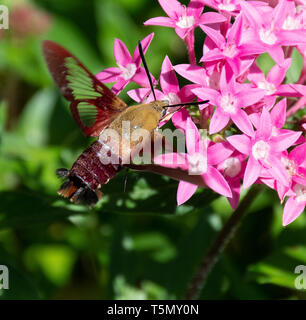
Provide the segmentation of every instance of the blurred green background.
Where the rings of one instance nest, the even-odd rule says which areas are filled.
[[[115,65],[113,54],[114,38],[120,38],[132,52],[138,41],[154,30],[155,36],[146,56],[151,71],[158,79],[162,61],[167,53],[173,64],[187,63],[184,44],[170,28],[144,27],[143,22],[151,17],[165,15],[155,0],[98,0],[94,1],[72,0],[52,0],[20,1],[1,1],[10,8],[10,29],[0,33],[0,263],[10,268],[10,290],[0,290],[0,299],[177,299],[182,297],[201,258],[232,211],[225,199],[219,198],[200,188],[190,201],[180,207],[175,206],[177,182],[160,176],[146,173],[129,172],[126,193],[123,189],[125,172],[120,174],[102,189],[106,195],[96,208],[89,210],[85,207],[73,205],[58,197],[56,192],[61,184],[54,172],[59,167],[70,167],[79,155],[92,141],[84,137],[72,119],[68,105],[60,95],[47,70],[41,52],[41,40],[46,39],[56,41],[71,50],[93,73]],[[302,216],[285,229],[281,225],[282,210],[275,194],[267,190],[259,196],[239,230],[212,272],[201,295],[201,299],[304,299],[305,292],[294,288],[296,265],[306,264],[306,216]],[[124,90],[119,97],[131,103]],[[199,56],[203,38],[197,45]],[[263,57],[263,66],[268,61]]]

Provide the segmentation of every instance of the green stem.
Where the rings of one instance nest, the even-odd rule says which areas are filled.
[[[204,286],[208,276],[226,246],[237,229],[240,223],[247,212],[250,206],[256,197],[259,193],[261,189],[261,185],[254,185],[240,203],[238,207],[225,224],[215,240],[208,253],[203,259],[200,266],[191,282],[186,294],[185,299],[190,300],[194,300],[198,298]]]

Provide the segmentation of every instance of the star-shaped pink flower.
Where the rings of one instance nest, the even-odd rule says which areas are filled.
[[[192,89],[192,92],[201,99],[208,99],[211,105],[215,105],[216,107],[210,123],[209,134],[214,134],[225,128],[230,119],[235,123],[240,130],[250,136],[252,136],[254,132],[252,124],[246,112],[242,109],[255,103],[261,99],[264,95],[263,90],[249,88],[249,86],[236,83],[234,76],[230,69],[224,66],[221,73],[220,84],[220,91],[205,87]]]
[[[260,48],[256,48],[252,46],[245,45],[241,45],[241,37],[243,29],[242,16],[240,13],[237,17],[234,23],[230,28],[225,37],[218,31],[210,27],[202,25],[200,27],[215,44],[215,48],[211,48],[210,50],[206,50],[204,45],[203,52],[203,56],[200,61],[205,62],[218,61],[223,60],[230,65],[234,73],[237,75],[240,73],[242,58],[248,57],[252,55],[258,54],[264,52],[264,50]]]
[[[174,28],[179,37],[184,40],[187,46],[190,58],[192,64],[196,64],[194,49],[194,29],[200,25],[217,23],[225,21],[227,19],[225,17],[217,13],[213,12],[209,12],[202,14],[204,6],[204,2],[199,0],[191,0],[187,7],[183,5],[176,0],[158,0],[163,10],[167,13],[168,17],[156,17],[148,20],[143,24],[148,25],[156,25],[170,27]]]
[[[288,131],[277,136],[272,136],[272,122],[270,113],[264,108],[261,115],[258,128],[253,137],[250,137],[246,135],[234,135],[227,138],[230,144],[242,153],[249,156],[243,180],[243,187],[246,188],[252,185],[261,175],[262,170],[266,171],[276,180],[286,186],[290,184],[289,178],[284,165],[281,161],[281,153],[294,144],[301,134],[301,132]]]
[[[114,54],[116,62],[119,67],[114,67],[106,69],[102,71],[96,75],[98,79],[102,82],[106,83],[111,82],[115,82],[112,88],[112,90],[115,94],[119,94],[122,89],[130,82],[134,82],[142,86],[149,86],[149,82],[144,68],[141,67],[141,59],[139,51],[138,46],[136,47],[132,57],[130,54],[124,43],[119,39],[115,39],[114,46]],[[141,42],[142,47],[145,54],[152,40],[154,33],[151,33],[150,35],[144,38]],[[153,82],[157,82],[156,81],[152,75]]]

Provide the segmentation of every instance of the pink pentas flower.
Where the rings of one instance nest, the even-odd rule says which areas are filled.
[[[259,123],[259,126],[252,138],[246,135],[234,135],[227,138],[228,141],[239,151],[244,154],[249,156],[243,180],[243,187],[247,188],[253,184],[260,177],[263,170],[268,172],[274,179],[286,186],[290,184],[288,175],[286,171],[285,167],[281,161],[281,153],[294,144],[301,134],[301,132],[288,131],[277,136],[272,136],[272,122],[270,113],[264,108],[262,111]]]
[[[286,12],[285,17],[281,26],[282,29],[287,30],[294,30],[305,29],[305,22],[306,24],[305,17],[305,12],[304,10],[300,10],[301,8],[296,7],[296,5],[294,1],[286,1]]]
[[[178,80],[175,73],[174,69],[168,56],[166,56],[162,64],[161,72],[160,77],[160,84],[162,91],[157,89],[154,90],[157,100],[164,100],[169,101],[169,105],[175,104],[179,104],[185,102],[190,102],[196,97],[191,91],[191,89],[195,88],[195,85],[187,85],[181,88],[179,86]],[[139,103],[144,102],[142,101],[150,102],[154,100],[154,97],[152,93],[150,88],[140,88],[133,90],[129,90],[128,94],[132,99]],[[166,113],[172,113],[180,107],[175,107],[173,108],[168,108]]]
[[[280,199],[283,200],[284,196],[288,193],[293,184],[303,184],[306,180],[306,143],[298,146],[293,149],[289,154],[286,152],[283,153],[281,159],[287,171],[290,180],[290,184],[288,188],[285,187],[278,183],[277,185],[277,189]]]
[[[116,62],[119,67],[114,67],[106,69],[102,71],[96,75],[99,80],[104,83],[115,82],[111,90],[116,94],[120,94],[119,93],[126,85],[132,81],[140,85],[145,86],[149,86],[149,82],[144,68],[141,67],[141,59],[139,51],[138,46],[136,47],[132,57],[130,54],[124,43],[119,39],[115,39],[114,46],[114,54]],[[152,40],[154,33],[152,33],[144,38],[141,42],[144,53],[146,52]],[[156,80],[152,77],[153,81],[156,82]]]
[[[210,48],[210,50],[205,51],[205,45],[203,48],[203,56],[200,61],[203,62],[218,61],[223,60],[230,65],[234,73],[237,75],[240,73],[241,67],[242,58],[261,53],[264,51],[262,48],[256,48],[245,44],[241,44],[241,38],[243,26],[242,20],[242,16],[240,13],[237,17],[234,23],[230,28],[225,38],[221,33],[221,32],[209,27],[202,25],[200,27],[215,44],[215,48]],[[206,40],[207,43],[207,37]]]
[[[223,13],[224,14],[235,15],[239,14],[239,13],[241,9],[240,4],[241,0],[204,0],[203,2],[208,6],[217,10]],[[261,1],[252,1],[252,4],[256,6],[263,6],[267,4]]]
[[[284,151],[281,156],[281,160],[287,172],[289,180],[289,185],[284,185],[279,181],[275,180],[267,175],[267,177],[262,178],[261,181],[271,188],[276,190],[281,201],[283,201],[286,196],[293,196],[295,193],[292,187],[296,184],[301,184],[305,183],[306,175],[306,156],[305,158],[306,150],[306,143],[296,146],[288,155],[288,151]]]
[[[265,91],[265,99],[267,105],[273,105],[276,99],[276,96],[293,97],[298,97],[302,95],[296,90],[288,84],[282,84],[285,78],[287,70],[289,69],[291,62],[291,58],[289,58],[284,60],[284,62],[281,66],[276,64],[271,68],[266,77],[264,74],[257,66],[256,64],[253,64],[247,77],[251,83],[252,87],[259,88]]]
[[[276,136],[276,135],[280,134],[283,130],[282,129],[286,121],[286,99],[282,99],[274,106],[270,114],[271,115],[272,131],[272,135]],[[255,112],[251,114],[250,113],[249,117],[256,128],[259,128],[260,124],[260,122],[261,112]]]
[[[240,8],[239,4],[240,0],[205,0],[205,4],[210,7],[222,12],[223,11],[224,11],[230,14],[234,14],[234,12],[237,12]]]
[[[233,151],[233,149],[221,143],[213,144],[206,139],[202,141],[198,130],[186,110],[183,110],[176,113],[171,119],[176,127],[181,129],[185,132],[187,153],[169,153],[160,155],[154,158],[154,163],[163,166],[171,168],[180,168],[189,172],[189,174],[196,175],[200,175],[207,186],[223,196],[230,197],[233,195],[228,184],[222,175],[214,166],[223,161],[231,155]],[[185,202],[194,194],[198,187],[199,186],[195,185],[180,180],[177,193],[177,198],[178,206]]]
[[[246,85],[237,83],[232,72],[225,66],[222,70],[220,80],[220,91],[205,87],[192,89],[192,92],[201,99],[208,99],[211,105],[217,106],[211,119],[209,130],[209,134],[213,134],[218,132],[225,128],[230,119],[234,122],[241,131],[251,136],[254,134],[253,126],[246,112],[242,109],[255,103],[261,99],[264,95],[263,89],[253,89]]]
[[[204,2],[199,0],[191,0],[187,7],[183,5],[176,0],[158,0],[161,6],[168,16],[169,17],[156,17],[148,20],[143,24],[148,25],[156,25],[170,27],[174,28],[176,33],[180,38],[184,40],[187,46],[190,58],[192,64],[196,63],[195,59],[194,46],[194,29],[199,26],[205,24],[212,24],[225,21],[226,19],[225,17],[217,13],[213,12],[208,12],[202,14],[204,6]]]
[[[252,6],[252,2],[242,1],[240,3],[242,13],[247,19],[249,23],[249,29],[244,33],[242,41],[255,48],[262,49],[270,54],[277,64],[283,65],[284,59],[284,54],[282,46],[294,46],[298,44],[302,44],[306,42],[306,29],[292,30],[285,30],[281,28],[285,20],[287,11],[287,1],[284,0],[279,2],[275,8],[268,7],[269,12],[263,12],[260,7]]]

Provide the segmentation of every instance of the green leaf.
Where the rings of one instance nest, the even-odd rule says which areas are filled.
[[[271,57],[268,53],[264,53],[260,55],[256,60],[258,67],[262,70],[265,75],[266,76],[271,69],[275,64],[274,60]]]
[[[306,247],[285,247],[281,251],[277,251],[265,259],[256,264],[250,266],[249,269],[250,272],[249,276],[254,279],[261,284],[274,284],[280,286],[286,287],[295,290],[295,280],[298,275],[294,273],[296,266],[305,264],[306,258]]]
[[[297,82],[300,76],[303,66],[304,63],[303,58],[296,48],[293,48],[292,55],[291,53],[292,62],[286,74],[286,83],[293,83]]]
[[[73,214],[73,212],[63,208],[52,206],[52,200],[44,195],[33,192],[17,191],[10,192],[0,192],[0,229],[7,228],[24,228],[31,227],[38,224],[48,224],[52,222],[64,219]]]

